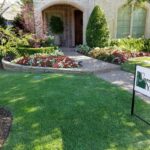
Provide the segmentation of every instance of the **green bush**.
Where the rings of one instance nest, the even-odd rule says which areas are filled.
[[[17,48],[19,43],[21,43],[21,39],[16,36],[13,32],[12,30],[7,28],[8,29],[0,28],[0,56],[1,58],[11,54],[10,58],[11,57],[18,56]]]
[[[124,50],[131,51],[143,51],[145,46],[144,42],[145,40],[141,38],[122,38],[124,39],[120,39],[112,40],[110,46],[116,46]]]
[[[24,32],[25,27],[24,29],[24,24],[23,15],[22,14],[18,14],[14,19],[12,23],[14,27],[16,30],[17,33],[19,30],[23,30]]]
[[[104,47],[108,46],[109,40],[109,31],[107,26],[107,22],[104,14],[100,8],[99,6],[96,6],[93,11],[89,19],[88,26],[87,24],[86,37],[87,45],[90,47]]]
[[[19,47],[17,50],[20,55],[22,56],[31,55],[37,53],[48,53],[46,54],[54,53],[56,49],[57,51],[58,47],[50,47],[36,48],[31,48],[23,47]]]
[[[41,46],[43,47],[54,46],[54,36],[48,36],[48,37],[43,40],[42,39]]]
[[[112,52],[115,50],[112,48],[100,48],[98,47],[93,49],[89,52],[89,56],[93,57],[94,58],[106,61],[111,62],[112,61],[114,57],[112,56]]]
[[[90,47],[84,44],[83,45],[79,45],[76,47],[76,51],[81,53],[84,54],[88,54],[88,52],[92,49]]]
[[[1,27],[5,28],[6,27],[6,23],[4,22],[6,22],[5,18],[0,15],[0,27]]]
[[[149,52],[150,54],[150,39],[144,39],[144,46],[143,51],[145,52]]]

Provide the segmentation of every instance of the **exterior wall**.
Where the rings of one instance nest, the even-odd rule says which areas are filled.
[[[63,4],[67,4],[79,9],[80,10],[83,12],[83,40],[85,44],[85,33],[88,20],[90,14],[89,9],[94,7],[93,5],[94,3],[91,4],[91,0],[33,0],[34,4],[35,23],[36,30],[36,34],[39,36],[43,36],[43,31],[44,27],[43,26],[43,22],[42,11],[51,6],[56,5]]]
[[[118,9],[124,5],[127,1],[128,0],[33,0],[34,2],[35,23],[36,27],[36,31],[37,35],[41,35],[43,34],[42,11],[47,8],[54,5],[59,4],[67,4],[77,8],[83,11],[83,40],[85,44],[85,35],[87,23],[90,15],[95,5],[99,5],[104,11],[108,24],[108,25],[110,32],[111,38],[116,38],[117,30],[117,17]],[[145,6],[147,10],[147,20],[145,30],[145,36],[148,38],[150,38],[150,30],[149,26],[150,24],[150,4],[146,3]]]

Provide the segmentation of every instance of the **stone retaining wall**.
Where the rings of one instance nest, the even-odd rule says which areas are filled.
[[[41,67],[25,66],[21,65],[12,63],[7,61],[3,59],[2,60],[3,68],[8,71],[21,72],[36,73],[74,73],[78,74],[85,73],[93,73],[88,71],[81,69],[83,68],[57,68],[59,69],[55,68],[45,67]]]

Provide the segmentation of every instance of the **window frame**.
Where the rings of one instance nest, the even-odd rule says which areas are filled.
[[[144,32],[143,36],[145,37],[146,32],[147,22],[148,11],[146,7],[144,6],[142,6],[133,4],[129,6],[123,6],[118,9],[117,13],[116,22],[117,22],[116,25],[116,32],[115,37],[118,38],[125,38],[123,37],[117,37],[118,35],[118,15],[120,10],[124,7],[130,7],[131,11],[130,20],[129,24],[130,24],[129,28],[130,32],[129,31],[129,36],[133,37],[133,26],[134,16],[132,15],[134,15],[133,11],[134,13],[134,8],[137,7],[144,9],[146,13],[145,14],[145,19]],[[135,37],[133,38],[137,38],[139,37]]]

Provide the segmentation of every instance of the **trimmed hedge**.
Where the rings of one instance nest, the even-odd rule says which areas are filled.
[[[86,31],[86,37],[87,45],[92,48],[97,47],[104,47],[108,46],[109,40],[109,32],[108,28],[107,23],[104,12],[103,12],[99,6],[95,6],[95,8],[93,10],[89,19]]]
[[[18,50],[18,52],[21,56],[30,55],[37,53],[49,53],[47,54],[52,53],[59,48],[55,47],[49,47],[35,48],[21,47],[20,47],[16,50]]]

